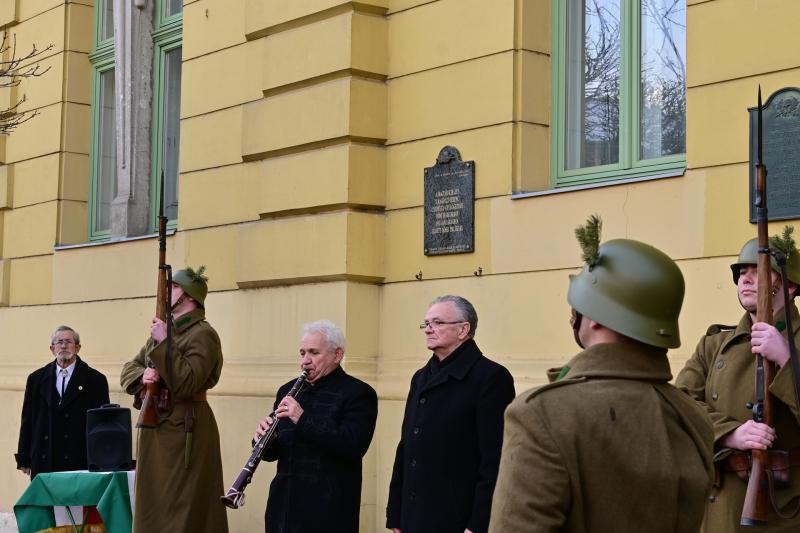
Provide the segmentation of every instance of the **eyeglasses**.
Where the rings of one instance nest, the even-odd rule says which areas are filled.
[[[52,343],[53,345],[57,345],[61,344],[66,345],[75,344],[74,340],[62,339],[61,340],[57,340]]]
[[[434,329],[438,329],[442,326],[448,324],[457,324],[466,323],[466,321],[445,321],[436,320],[432,321],[425,321],[419,324],[419,328],[423,330],[429,327]]]

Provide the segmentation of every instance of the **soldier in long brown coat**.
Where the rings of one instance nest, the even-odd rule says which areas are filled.
[[[694,354],[677,377],[676,385],[688,391],[709,413],[713,424],[715,445],[715,463],[718,473],[714,488],[707,501],[704,531],[710,533],[727,533],[746,530],[739,526],[747,483],[732,471],[732,455],[740,455],[754,449],[789,450],[793,464],[790,474],[790,487],[776,489],[775,499],[780,508],[787,507],[800,493],[800,414],[795,396],[792,371],[788,361],[788,343],[784,332],[787,310],[795,328],[800,327],[800,316],[793,302],[784,302],[780,277],[773,271],[773,309],[775,326],[755,322],[757,295],[757,238],[745,243],[738,259],[731,267],[740,303],[745,311],[737,327],[713,325],[698,344]],[[755,359],[753,353],[760,353],[778,365],[779,369],[769,391],[773,399],[773,427],[752,421],[753,414],[746,404],[755,400]],[[800,518],[785,521],[770,510],[768,525],[758,531],[782,532],[800,532]],[[792,301],[800,281],[800,258],[796,250],[788,255],[788,289]],[[800,344],[800,333],[795,329],[795,345]],[[787,510],[793,509],[796,504],[792,503]]]
[[[638,241],[623,239],[612,240],[599,247],[599,218],[592,217],[586,227],[577,229],[587,264],[579,275],[570,277],[568,300],[573,310],[572,323],[575,340],[584,349],[554,374],[555,382],[519,395],[506,411],[504,441],[490,524],[490,533],[591,532],[639,533],[696,532],[702,522],[704,501],[712,482],[712,430],[707,414],[687,395],[668,383],[671,377],[666,351],[680,344],[677,321],[684,294],[684,279],[675,263],[659,250]]]
[[[134,517],[134,533],[149,533],[166,531],[221,533],[228,532],[226,510],[219,497],[224,493],[218,428],[212,411],[206,400],[206,391],[216,385],[220,377],[223,361],[219,337],[214,329],[205,321],[204,302],[207,292],[207,278],[189,268],[175,273],[172,286],[173,318],[174,322],[171,369],[167,364],[166,324],[157,318],[153,319],[150,337],[135,358],[124,365],[120,383],[129,394],[138,394],[147,383],[163,379],[169,391],[170,405],[167,414],[161,417],[156,428],[139,430]],[[154,368],[148,368],[148,361],[152,361]]]

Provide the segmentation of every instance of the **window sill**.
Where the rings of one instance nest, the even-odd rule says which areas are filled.
[[[131,237],[110,239],[102,241],[98,241],[75,244],[67,245],[55,245],[53,250],[57,251],[93,247],[111,245],[123,242],[137,241],[151,239],[158,239],[158,233],[153,233],[144,235]],[[167,237],[174,235],[177,231],[174,229],[168,229],[166,233]]]
[[[592,189],[649,181],[683,176],[685,173],[685,168],[678,170],[672,170],[659,174],[637,177],[626,178],[615,180],[610,180],[601,182],[585,184],[555,188],[537,191],[513,193],[511,196],[512,200],[534,197],[545,196],[557,194]]]

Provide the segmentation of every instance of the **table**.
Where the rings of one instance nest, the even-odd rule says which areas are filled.
[[[134,472],[101,472],[74,471],[64,472],[41,473],[36,476],[14,506],[14,511],[20,533],[31,533],[56,526],[54,506],[96,506],[108,533],[130,533],[132,526],[133,488]]]

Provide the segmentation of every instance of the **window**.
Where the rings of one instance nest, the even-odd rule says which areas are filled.
[[[149,185],[150,197],[148,219],[150,232],[156,227],[158,196],[162,171],[165,181],[165,212],[172,228],[176,225],[178,202],[178,164],[182,45],[182,0],[155,0],[153,27],[146,30],[153,43],[152,72],[152,107],[150,161]],[[115,86],[114,0],[97,0],[95,4],[95,48],[89,57],[93,68],[92,129],[90,152],[89,238],[93,241],[106,240],[112,237],[112,203],[117,193],[116,143],[117,139],[115,105],[120,101],[119,92]]]
[[[115,108],[114,36],[113,17],[113,0],[100,0],[96,5],[95,49],[89,57],[93,67],[92,120],[90,154],[90,189],[89,234],[91,240],[107,239],[110,235],[111,221],[111,203],[117,192],[115,130],[116,125]]]
[[[673,174],[685,168],[685,123],[686,95],[685,82],[686,0],[553,0],[553,85],[552,154],[554,186],[559,187],[621,178]]]
[[[182,0],[162,0],[162,9],[157,14],[154,34],[153,93],[152,151],[151,202],[152,209],[151,220],[153,227],[157,227],[157,219],[158,195],[162,170],[165,178],[165,214],[174,228],[178,213],[178,171],[182,51]]]

